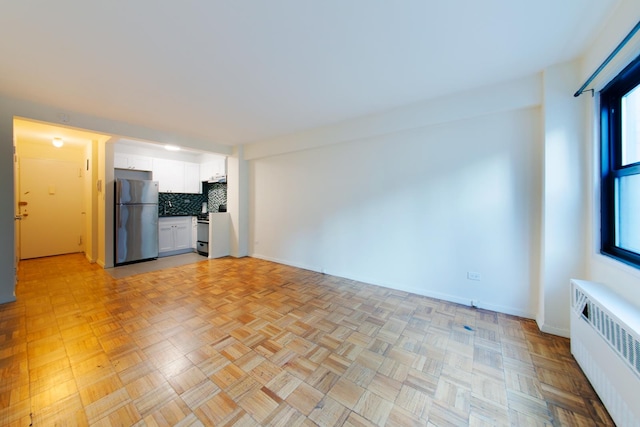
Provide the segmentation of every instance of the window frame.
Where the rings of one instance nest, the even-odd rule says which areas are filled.
[[[640,175],[640,162],[622,166],[622,134],[621,101],[624,96],[632,90],[640,85],[640,56],[633,61],[608,84],[600,92],[600,118],[601,154],[601,253],[614,258],[624,263],[640,269],[640,253],[622,248],[616,245],[616,237],[617,233],[616,224],[617,220],[616,211],[618,201],[616,195],[616,179],[626,176]]]

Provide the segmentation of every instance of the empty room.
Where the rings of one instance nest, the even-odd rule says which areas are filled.
[[[454,1],[220,1],[52,2],[38,0],[5,4],[0,15],[0,221],[6,231],[0,242],[0,420],[2,426],[421,426],[640,426],[640,221],[640,3],[634,0]]]

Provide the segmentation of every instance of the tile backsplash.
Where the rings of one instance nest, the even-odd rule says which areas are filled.
[[[219,212],[219,204],[227,204],[227,187],[226,183],[207,183],[205,192],[208,196],[208,212]]]
[[[202,209],[202,204],[206,202],[208,212],[218,212],[220,204],[227,204],[227,188],[225,183],[204,183],[203,194],[169,193],[159,193],[159,202],[158,207],[160,216],[183,215],[197,215],[201,213]]]
[[[197,215],[201,213],[202,205],[203,203],[207,202],[206,196],[203,194],[168,193],[167,193],[159,193],[159,202],[158,207],[160,216],[173,215]]]

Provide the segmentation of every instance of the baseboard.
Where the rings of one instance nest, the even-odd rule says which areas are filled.
[[[464,297],[426,290],[425,289],[386,283],[378,281],[370,277],[364,277],[354,276],[337,271],[330,271],[318,266],[294,263],[281,259],[254,253],[250,255],[252,257],[317,272],[373,285],[395,290],[412,293],[418,295],[445,301],[468,306],[471,306],[472,298]],[[535,314],[512,307],[490,304],[480,301],[476,307],[479,308],[510,315],[530,319],[535,319]],[[566,331],[558,329],[557,331],[562,333],[548,332],[556,335],[565,336]]]
[[[254,253],[255,254],[248,255],[251,257],[265,260],[277,263],[303,269],[317,272],[324,273],[321,268],[321,267],[303,264],[294,263],[276,258]]]
[[[548,325],[543,323],[537,322],[538,323],[538,327],[542,332],[567,338],[570,338],[570,330],[562,328],[560,328]]]
[[[395,284],[391,284],[377,281],[370,277],[360,277],[345,275],[344,273],[328,271],[325,273],[341,277],[391,289],[409,292],[414,294],[467,306],[471,307],[471,303],[474,298],[454,295],[433,291],[426,289],[412,287]],[[481,301],[477,304],[478,308],[529,319],[534,319],[535,316],[531,313],[511,307],[492,304]]]

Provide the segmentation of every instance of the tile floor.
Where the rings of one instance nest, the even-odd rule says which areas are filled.
[[[120,279],[139,274],[141,274],[168,268],[180,266],[206,260],[206,257],[197,253],[192,252],[173,256],[161,257],[155,260],[129,264],[106,269],[104,270],[114,278]]]

